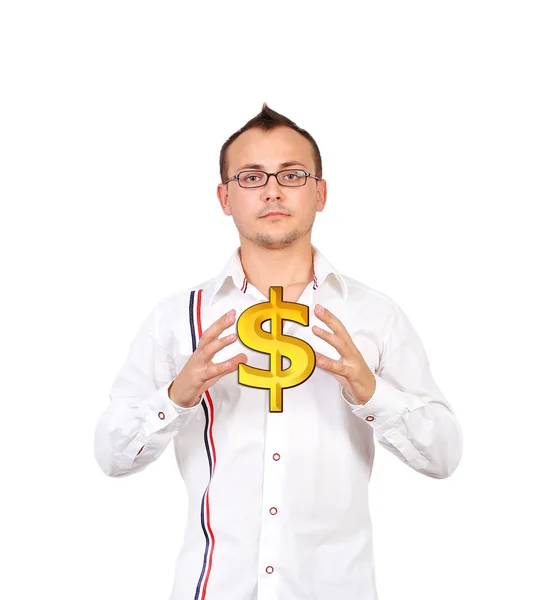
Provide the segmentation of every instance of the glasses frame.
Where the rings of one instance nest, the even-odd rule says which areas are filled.
[[[307,184],[308,177],[313,178],[320,182],[320,178],[302,169],[293,168],[291,169],[284,169],[278,172],[274,173],[270,173],[256,169],[249,169],[243,170],[234,176],[222,182],[224,184],[236,179],[239,185],[243,189],[256,189],[261,187],[265,187],[268,183],[270,176],[274,176],[277,180],[278,184],[284,187],[302,187]],[[278,178],[278,175],[287,171],[302,171],[305,175],[305,180],[303,184],[298,186],[288,185],[281,183]],[[247,172],[258,173],[262,173],[267,176],[267,177],[264,183],[258,186],[242,186],[240,182],[240,175]]]

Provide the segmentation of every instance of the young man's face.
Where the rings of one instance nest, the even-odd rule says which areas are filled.
[[[224,213],[232,216],[240,235],[259,246],[276,249],[286,247],[308,234],[309,240],[316,213],[323,210],[326,200],[326,180],[317,181],[309,176],[305,185],[300,187],[288,187],[280,185],[272,175],[265,186],[257,188],[241,188],[237,180],[218,185],[218,197]],[[227,173],[229,178],[244,170],[260,170],[271,173],[286,169],[298,168],[316,175],[311,143],[303,136],[289,127],[282,126],[268,131],[253,128],[244,132],[232,143],[227,152]],[[286,212],[288,216],[264,218],[265,214],[273,211]],[[293,161],[294,165],[286,166],[282,164]]]

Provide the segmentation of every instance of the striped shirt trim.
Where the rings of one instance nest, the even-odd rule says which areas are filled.
[[[208,390],[206,390],[201,402],[205,416],[204,440],[209,466],[209,483],[204,491],[201,503],[201,525],[205,539],[205,547],[202,568],[195,594],[194,600],[203,600],[206,596],[207,585],[211,571],[215,540],[210,521],[209,494],[210,484],[214,473],[216,462],[216,453],[213,435],[214,413],[214,405]],[[197,295],[197,304],[195,309],[194,303],[195,297],[195,290],[190,291],[189,314],[193,351],[194,352],[202,335],[201,307],[202,303],[202,289],[199,289]],[[198,340],[195,329],[195,320],[198,328]]]

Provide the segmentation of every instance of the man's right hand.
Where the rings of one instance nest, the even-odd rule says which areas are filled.
[[[218,339],[219,335],[234,323],[236,311],[233,309],[210,326],[203,334],[196,349],[169,387],[168,392],[170,399],[176,404],[185,408],[190,408],[198,404],[203,393],[217,382],[223,376],[238,369],[238,364],[247,362],[248,358],[246,354],[242,353],[226,361],[216,364],[211,360],[219,350],[234,342],[237,338],[236,333]]]

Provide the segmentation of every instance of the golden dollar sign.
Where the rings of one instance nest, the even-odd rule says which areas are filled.
[[[269,302],[258,303],[244,311],[240,316],[237,323],[237,331],[240,341],[247,347],[270,355],[270,370],[259,369],[242,363],[238,366],[239,383],[250,387],[270,389],[270,412],[283,412],[283,389],[298,386],[309,378],[314,371],[316,359],[313,348],[303,340],[282,334],[283,319],[309,326],[309,307],[298,303],[282,301],[283,287],[272,285],[269,289]],[[282,356],[288,357],[292,363],[287,369],[282,370]],[[262,324],[271,319],[271,333],[263,331]]]

